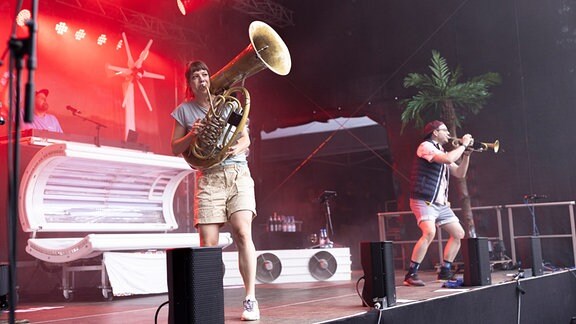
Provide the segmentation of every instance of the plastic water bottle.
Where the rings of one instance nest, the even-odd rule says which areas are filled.
[[[325,228],[321,228],[323,229],[320,229],[320,237],[319,241],[320,245],[323,245],[327,243],[327,238],[328,238],[327,234],[327,230]]]

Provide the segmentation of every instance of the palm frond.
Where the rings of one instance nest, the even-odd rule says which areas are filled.
[[[435,95],[431,95],[428,91],[420,91],[411,98],[400,101],[405,107],[400,119],[404,122],[407,122],[411,120],[416,120],[420,119],[420,115],[427,110],[439,110],[441,106],[441,102]]]
[[[440,89],[444,89],[449,85],[451,73],[445,59],[442,57],[438,51],[433,51],[432,61],[432,65],[429,67],[432,72],[432,79],[436,87]]]
[[[489,72],[479,76],[476,76],[470,79],[471,82],[482,82],[489,86],[491,86],[496,85],[501,83],[501,78],[499,74],[494,72]]]
[[[403,127],[411,121],[415,122],[416,127],[423,126],[425,119],[442,114],[447,101],[451,103],[450,109],[454,109],[455,120],[445,122],[451,122],[459,128],[468,114],[477,114],[483,107],[490,96],[489,87],[501,83],[500,74],[492,72],[474,77],[466,82],[459,82],[463,74],[461,67],[457,66],[455,70],[451,71],[446,61],[437,50],[433,50],[430,68],[432,74],[409,73],[404,80],[404,88],[416,88],[419,92],[412,97],[401,101],[400,103],[404,109],[401,116]]]
[[[449,87],[451,87],[457,84],[462,76],[463,72],[462,73],[462,68],[458,65],[454,71],[452,73],[452,77],[449,84]]]
[[[433,82],[430,77],[430,76],[423,74],[414,73],[410,73],[404,80],[404,87],[407,88],[413,87],[417,89],[421,89],[433,87]]]

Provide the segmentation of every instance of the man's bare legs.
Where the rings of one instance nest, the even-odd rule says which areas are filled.
[[[434,221],[421,221],[418,225],[422,233],[420,238],[415,245],[412,253],[411,260],[418,263],[421,263],[427,252],[429,246],[434,239],[436,233],[436,229]]]
[[[441,227],[443,230],[447,231],[450,237],[444,249],[443,257],[445,261],[453,262],[456,256],[459,251],[461,244],[461,240],[464,238],[465,232],[461,225],[457,222],[456,222],[446,224]]]
[[[424,282],[418,278],[417,273],[419,267],[426,254],[430,244],[432,243],[436,234],[436,227],[434,221],[423,221],[418,224],[422,234],[420,238],[415,245],[411,257],[411,261],[409,270],[404,282],[405,285],[420,286],[425,286]],[[461,243],[461,239],[464,238],[465,233],[459,222],[452,222],[441,226],[450,236],[444,249],[442,265],[437,279],[443,280],[447,280],[453,277],[451,270],[451,265],[460,249]]]

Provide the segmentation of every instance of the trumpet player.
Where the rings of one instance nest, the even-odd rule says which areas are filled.
[[[473,137],[468,133],[462,137],[461,144],[451,151],[447,153],[442,146],[450,141],[450,132],[443,122],[436,120],[427,124],[423,131],[424,140],[418,147],[411,175],[410,196],[410,207],[415,216],[422,235],[415,245],[412,254],[408,272],[405,276],[404,285],[411,286],[425,286],[424,282],[418,276],[418,270],[435,235],[437,226],[447,231],[450,237],[443,251],[443,261],[438,276],[439,281],[453,280],[452,264],[460,248],[461,240],[464,236],[465,232],[458,219],[450,207],[448,199],[449,175],[461,178],[465,177],[468,169],[471,151],[466,149],[473,144]],[[455,163],[462,157],[460,164]]]
[[[218,244],[220,228],[227,222],[231,225],[233,238],[238,249],[239,269],[244,283],[245,295],[241,320],[253,321],[261,318],[255,295],[256,265],[256,253],[251,231],[252,220],[256,216],[254,187],[254,183],[249,170],[246,156],[250,143],[247,126],[237,141],[229,147],[227,158],[214,166],[205,169],[197,168],[194,204],[194,224],[200,235],[201,246],[214,246]],[[186,151],[194,141],[196,137],[205,126],[204,119],[212,103],[212,95],[210,91],[210,74],[207,65],[200,61],[195,61],[188,64],[185,74],[187,85],[187,95],[193,98],[182,103],[170,114],[175,120],[172,135],[171,147],[174,154],[179,155]]]

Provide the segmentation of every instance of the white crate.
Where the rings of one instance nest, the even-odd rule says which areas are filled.
[[[257,283],[293,283],[323,281],[328,281],[351,280],[351,269],[350,248],[328,248],[326,249],[307,249],[285,250],[265,250],[256,252],[257,257],[260,259],[257,271]],[[230,286],[243,285],[242,279],[238,269],[238,252],[224,252],[222,257],[225,267],[224,286]],[[262,262],[262,255],[272,256],[265,259],[269,261],[268,268]]]

